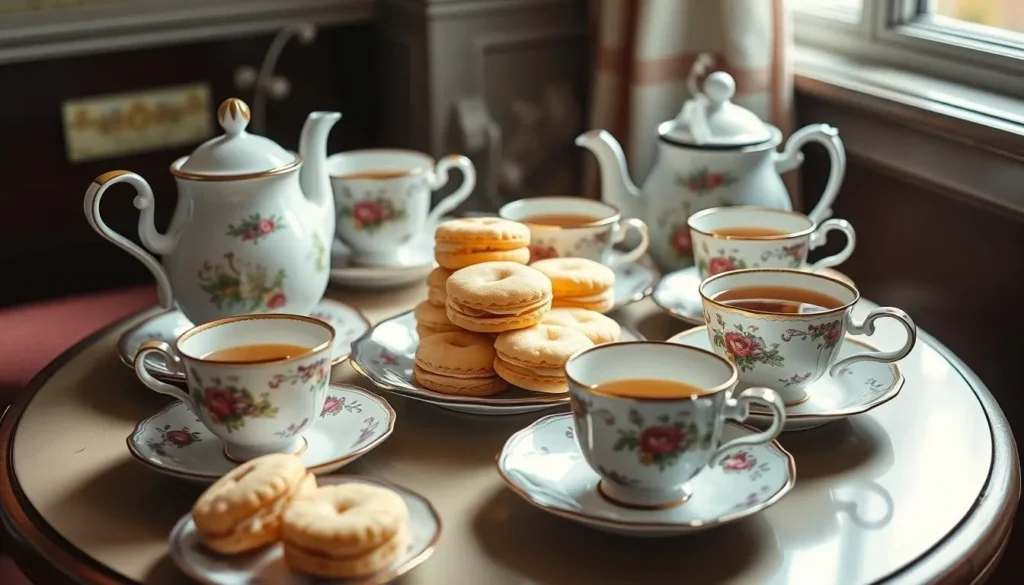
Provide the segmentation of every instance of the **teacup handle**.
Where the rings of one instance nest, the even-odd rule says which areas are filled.
[[[765,431],[737,438],[722,445],[716,450],[710,459],[713,466],[726,451],[737,447],[757,445],[767,443],[775,439],[781,432],[785,424],[786,416],[784,403],[775,391],[769,388],[757,387],[746,389],[734,398],[730,397],[726,399],[724,414],[726,418],[742,422],[748,417],[750,403],[759,404],[772,413],[772,422],[769,428]]]
[[[140,347],[135,356],[133,365],[138,378],[148,387],[156,392],[170,396],[182,401],[194,413],[198,412],[197,405],[187,392],[176,386],[161,381],[152,376],[145,365],[145,357],[152,353],[161,354],[165,359],[168,369],[175,373],[184,373],[184,368],[181,360],[174,349],[167,343],[162,341],[146,341]]]
[[[825,244],[828,232],[833,231],[839,231],[845,233],[847,240],[846,246],[837,254],[826,257],[811,265],[810,270],[817,270],[837,266],[849,259],[853,252],[856,244],[856,236],[854,228],[848,221],[841,219],[829,219],[821,224],[810,236],[809,249],[813,250]]]
[[[904,327],[907,333],[907,338],[902,347],[893,351],[872,351],[859,353],[838,361],[831,367],[829,372],[833,377],[855,362],[870,361],[885,363],[892,363],[903,359],[910,353],[916,343],[917,332],[916,326],[910,316],[902,310],[891,307],[880,307],[871,311],[860,325],[852,322],[852,317],[848,326],[847,333],[853,335],[873,335],[875,331],[874,321],[880,318],[888,317],[894,319]]]
[[[641,239],[640,243],[634,248],[628,252],[623,254],[616,259],[614,266],[631,263],[636,261],[647,251],[649,244],[649,233],[647,225],[641,220],[634,218],[627,218],[619,221],[612,236],[613,244],[617,244],[623,241],[626,237],[627,231],[631,229],[637,232]]]
[[[449,171],[453,168],[457,168],[463,172],[463,183],[450,195],[441,200],[429,214],[427,224],[431,229],[438,224],[444,216],[450,213],[467,199],[472,192],[476,185],[476,173],[474,165],[470,159],[461,155],[446,155],[439,160],[435,168],[431,181],[431,189],[435,191],[446,185],[449,181]]]
[[[846,158],[844,146],[835,127],[825,124],[811,124],[800,129],[793,133],[785,145],[783,152],[774,154],[776,171],[780,174],[794,169],[803,162],[802,147],[808,142],[817,142],[824,146],[830,157],[830,169],[827,183],[817,205],[808,215],[814,222],[821,222],[830,217],[832,213],[832,205],[842,184],[846,168]]]

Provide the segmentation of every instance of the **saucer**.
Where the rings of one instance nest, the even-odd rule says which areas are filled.
[[[809,429],[847,417],[866,412],[891,400],[899,393],[904,383],[904,378],[897,364],[862,361],[853,364],[836,376],[825,375],[807,388],[808,399],[797,405],[787,406],[784,430],[789,431]],[[713,351],[704,325],[674,335],[667,341]],[[864,351],[878,351],[874,346],[848,336],[840,347],[837,360]],[[752,405],[747,422],[756,426],[765,427],[773,421],[771,415],[764,410]]]
[[[353,343],[352,367],[379,388],[455,411],[473,414],[500,415],[510,415],[542,410],[568,403],[568,394],[545,394],[510,386],[508,390],[490,397],[475,397],[448,395],[424,388],[413,379],[413,367],[418,341],[415,319],[411,311],[382,321]],[[644,339],[639,333],[622,327],[622,341],[633,341]]]
[[[332,244],[331,257],[330,282],[335,285],[352,289],[371,290],[382,290],[410,285],[423,282],[434,267],[434,243],[432,234],[421,236],[412,242],[400,248],[397,258],[397,264],[393,266],[366,266],[353,263],[351,250],[336,238]]]
[[[307,445],[300,457],[310,470],[318,475],[328,473],[350,463],[382,443],[393,431],[396,413],[384,399],[356,386],[333,384],[329,388],[327,401],[318,422],[302,435]],[[161,473],[200,483],[211,483],[235,467],[238,463],[225,457],[223,444],[182,402],[176,402],[137,424],[127,441],[130,453],[143,464]]]
[[[499,473],[511,489],[531,504],[543,510],[599,530],[628,536],[659,537],[675,536],[705,530],[755,514],[773,505],[792,489],[795,479],[795,461],[776,441],[764,445],[735,447],[716,465],[706,468],[691,480],[693,496],[682,505],[660,510],[640,510],[612,504],[597,492],[600,477],[585,460],[574,437],[572,414],[557,414],[544,417],[510,437],[496,460]],[[722,442],[756,433],[752,428],[728,421],[723,427]]]
[[[171,558],[185,574],[198,582],[210,585],[238,585],[246,583],[258,583],[280,585],[380,585],[391,581],[415,568],[430,557],[441,535],[442,526],[439,514],[425,497],[407,489],[380,480],[356,476],[323,476],[317,479],[320,485],[360,483],[380,486],[394,490],[404,499],[410,514],[410,541],[405,552],[386,569],[365,577],[348,579],[321,579],[291,571],[284,562],[282,548],[279,544],[248,553],[227,557],[211,553],[202,543],[191,515],[187,514],[178,521],[170,533],[169,541]]]
[[[613,310],[641,300],[650,295],[654,289],[659,277],[659,273],[648,265],[640,262],[634,262],[617,265],[614,269],[615,275],[615,284],[614,289],[615,299]],[[613,257],[619,253],[613,251]]]
[[[158,314],[128,329],[119,339],[117,349],[122,362],[133,368],[134,358],[139,348],[145,341],[158,340],[171,343],[194,325],[178,310],[176,309]],[[351,343],[368,330],[370,322],[355,308],[340,302],[328,299],[322,299],[310,316],[326,321],[334,327],[336,334],[331,365],[336,365],[348,358],[351,352]],[[147,368],[155,377],[169,381],[185,381],[184,373],[175,373],[168,370],[162,356],[152,353],[146,360]]]

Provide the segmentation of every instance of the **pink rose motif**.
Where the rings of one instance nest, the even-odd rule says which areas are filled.
[[[684,255],[688,255],[692,253],[692,242],[690,232],[688,226],[682,225],[675,229],[672,235],[672,247],[676,254],[680,256]]]
[[[530,255],[530,263],[551,258],[557,258],[558,254],[554,247],[541,245],[529,245]]]
[[[257,225],[257,229],[258,235],[265,235],[269,234],[275,230],[276,225],[273,219],[266,218],[260,219]]]
[[[321,416],[332,413],[336,412],[340,409],[342,405],[341,401],[337,398],[333,396],[328,396],[322,409]]]
[[[708,173],[704,178],[704,189],[712,189],[720,186],[724,184],[724,175],[721,173]]]
[[[743,471],[748,470],[754,467],[756,461],[753,457],[749,457],[746,452],[740,452],[728,458],[722,463],[723,468],[730,471]]]
[[[204,405],[209,410],[216,420],[234,415],[234,404],[230,391],[224,388],[214,387],[204,389]]]
[[[730,332],[725,334],[724,339],[727,351],[732,355],[738,357],[750,357],[756,349],[759,349],[753,340],[747,337],[737,333]]]
[[[353,216],[360,225],[369,225],[381,223],[383,220],[383,210],[381,204],[375,201],[362,201],[355,204],[353,208]]]
[[[653,427],[643,430],[639,437],[639,448],[644,451],[653,455],[664,455],[677,451],[684,439],[684,435],[680,429],[674,426],[668,425]]]
[[[836,324],[829,329],[826,335],[828,341],[831,342],[835,341],[839,337],[841,330],[841,325]]]
[[[287,302],[287,299],[283,292],[278,291],[270,295],[265,305],[270,309],[278,309],[284,307]]]
[[[194,441],[191,434],[183,430],[170,430],[165,433],[166,440],[179,447],[183,447],[192,444]]]
[[[709,273],[713,275],[734,270],[736,269],[736,267],[732,260],[726,257],[716,257],[709,260]]]

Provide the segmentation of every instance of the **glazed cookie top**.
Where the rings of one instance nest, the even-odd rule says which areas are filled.
[[[493,375],[493,361],[496,356],[492,336],[477,334],[466,331],[456,331],[437,334],[420,340],[416,352],[416,364],[428,372],[455,377],[481,377]]]
[[[528,328],[503,333],[499,335],[494,344],[497,354],[501,359],[514,365],[547,369],[562,368],[571,355],[579,351],[595,345],[583,332],[564,326],[539,324]]]
[[[615,279],[614,271],[598,262],[586,259],[568,257],[547,259],[534,262],[530,266],[548,276],[552,283],[553,293],[556,297],[567,296],[578,296],[596,294],[614,287]]]
[[[485,249],[502,250],[519,248],[528,245],[530,241],[530,228],[523,224],[495,217],[486,217],[482,218],[464,218],[449,220],[442,223],[435,229],[435,242],[442,245],[451,244],[468,247],[475,249]]]
[[[428,287],[433,288],[444,289],[447,280],[453,272],[442,267],[435,267],[429,274],[426,281]]]
[[[235,526],[255,515],[265,508],[290,495],[301,483],[307,474],[307,469],[299,457],[291,454],[272,454],[256,458],[241,464],[220,478],[202,493],[192,508],[193,519],[200,530],[212,534],[229,533]]]
[[[595,343],[605,343],[619,340],[621,333],[621,327],[616,321],[602,314],[592,310],[572,307],[553,308],[540,322],[544,324],[565,326],[581,332]]]
[[[512,262],[486,262],[457,270],[448,280],[446,286],[447,295],[461,306],[486,311],[532,306],[547,300],[552,296],[551,280],[542,273],[528,266]]]
[[[333,554],[349,556],[359,555],[379,546],[394,536],[408,521],[408,510],[403,498],[392,490],[382,487],[359,483],[344,483],[318,487],[311,495],[290,504],[282,519],[282,537],[292,544],[314,551],[329,551]]]

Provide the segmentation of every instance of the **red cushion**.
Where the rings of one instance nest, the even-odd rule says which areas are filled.
[[[64,298],[0,309],[0,382],[0,389],[20,388],[27,384],[35,374],[62,352],[90,334],[110,323],[143,309],[157,304],[155,286],[149,285],[132,288]]]

